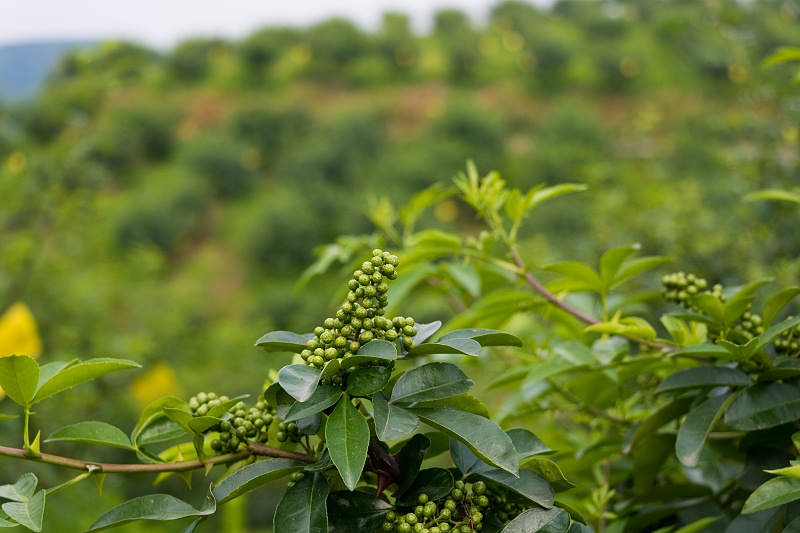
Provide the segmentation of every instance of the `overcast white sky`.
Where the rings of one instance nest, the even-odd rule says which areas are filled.
[[[475,20],[484,20],[489,10],[499,0],[197,0],[0,0],[0,45],[46,40],[126,38],[160,48],[170,47],[182,39],[193,36],[220,36],[239,39],[259,27],[278,24],[307,25],[334,16],[344,16],[367,28],[377,28],[383,12],[391,10],[408,13],[417,29],[428,29],[433,12],[443,7],[455,7],[467,13]],[[544,0],[534,0],[540,4]]]

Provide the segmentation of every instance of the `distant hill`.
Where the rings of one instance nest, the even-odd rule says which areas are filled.
[[[29,43],[0,46],[0,100],[25,100],[34,96],[58,61],[61,56],[70,51],[93,45],[92,41],[62,41],[58,42],[43,42]]]

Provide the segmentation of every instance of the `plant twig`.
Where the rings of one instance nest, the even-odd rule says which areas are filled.
[[[532,288],[549,302],[559,308],[578,319],[588,324],[599,324],[599,320],[584,313],[559,299],[538,281],[536,277],[531,274],[516,248],[510,248],[510,254],[514,262],[518,268],[518,273]],[[673,351],[677,348],[671,345],[647,339],[625,335],[621,335],[633,342],[660,349],[667,352]]]
[[[203,468],[209,465],[224,464],[240,460],[252,456],[260,456],[295,459],[307,463],[313,463],[317,460],[310,455],[275,448],[252,442],[247,448],[237,452],[207,458],[203,461],[199,460],[149,464],[139,463],[102,463],[80,460],[51,454],[41,453],[34,457],[27,455],[25,450],[10,447],[0,446],[0,456],[4,456],[54,465],[84,471],[93,470],[99,473],[149,473],[180,472]]]

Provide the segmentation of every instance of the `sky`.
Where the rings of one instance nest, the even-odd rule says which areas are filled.
[[[116,39],[128,39],[161,49],[168,49],[184,38],[200,36],[217,36],[233,39],[244,37],[257,28],[269,25],[293,25],[304,26],[335,16],[343,16],[368,29],[376,29],[385,11],[400,11],[410,15],[415,28],[421,31],[429,29],[434,11],[447,7],[459,8],[477,21],[484,21],[495,0],[219,0],[0,0],[0,46],[38,41]]]

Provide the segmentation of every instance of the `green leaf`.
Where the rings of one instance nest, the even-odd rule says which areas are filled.
[[[591,332],[652,340],[656,338],[656,330],[646,321],[638,317],[625,317],[617,321],[599,322],[585,327],[584,331]]]
[[[719,520],[722,517],[716,517],[712,516],[699,519],[690,524],[680,528],[673,533],[697,533],[704,530],[708,526],[713,523]]]
[[[559,508],[554,508],[545,510],[533,508],[525,511],[509,523],[502,531],[502,533],[567,533],[570,525],[570,518],[567,512]]]
[[[417,334],[412,338],[416,344],[421,344],[425,342],[434,334],[441,328],[442,322],[437,320],[429,323],[416,323]]]
[[[717,339],[717,344],[718,344],[728,351],[732,359],[739,362],[743,362],[749,360],[758,349],[759,337],[753,337],[745,344],[741,345],[722,339]]]
[[[517,452],[510,438],[497,424],[483,417],[450,408],[440,409],[430,409],[417,408],[409,410],[420,418],[425,423],[462,442],[479,457],[489,464],[507,471],[515,475],[519,472]]]
[[[472,303],[467,309],[448,322],[446,328],[454,330],[461,328],[471,327],[477,324],[485,324],[500,325],[508,320],[512,316],[519,312],[523,312],[539,305],[542,301],[541,297],[531,292],[523,291],[512,288],[491,291]]]
[[[600,275],[606,287],[609,288],[614,281],[620,268],[625,260],[632,254],[639,250],[641,246],[637,244],[632,246],[626,246],[614,248],[607,251],[600,257]]]
[[[21,502],[14,501],[3,504],[2,509],[11,518],[16,521],[21,525],[37,533],[42,531],[42,524],[44,513],[46,494],[45,490],[40,490],[29,499]]]
[[[414,357],[424,355],[437,355],[458,354],[474,356],[479,356],[481,351],[481,346],[477,341],[470,338],[454,338],[433,343],[426,343],[418,344],[408,351],[408,357]]]
[[[668,404],[662,407],[656,412],[636,426],[630,437],[623,445],[623,453],[629,453],[634,445],[666,424],[688,412],[693,402],[694,398],[690,397],[680,397],[675,399]]]
[[[697,345],[691,345],[674,351],[669,354],[670,357],[691,356],[697,356],[716,359],[730,360],[731,356],[730,352],[721,346],[713,344],[699,344]]]
[[[537,436],[527,429],[521,428],[513,428],[506,431],[510,438],[519,456],[520,460],[535,455],[555,453],[554,451],[547,447]]]
[[[72,365],[66,367],[45,382],[41,384],[35,394],[34,403],[39,402],[56,394],[80,384],[84,383],[113,372],[142,367],[137,362],[128,360],[107,358],[95,358]]]
[[[304,463],[292,459],[280,458],[268,458],[242,467],[223,479],[213,488],[212,492],[218,503],[222,504],[273,481],[304,468]]]
[[[341,367],[344,370],[360,364],[372,362],[387,363],[396,360],[399,356],[397,346],[391,342],[377,339],[367,343],[360,348],[357,354],[342,360]]]
[[[530,210],[542,203],[560,196],[574,192],[580,192],[585,191],[588,187],[584,184],[565,183],[540,189],[532,189],[526,194],[525,201],[526,209]]]
[[[329,417],[325,429],[326,440],[331,459],[338,470],[346,486],[352,491],[358,482],[365,464],[370,437],[369,427],[364,417],[352,403],[348,395],[345,393]]]
[[[522,469],[528,470],[539,476],[549,483],[555,492],[565,492],[577,486],[571,482],[568,481],[556,463],[544,457],[534,457],[521,466]]]
[[[340,373],[341,367],[341,359],[333,359],[326,362],[324,365],[320,374],[320,380],[324,380]]]
[[[469,413],[478,415],[488,419],[490,416],[487,406],[478,398],[468,393],[463,393],[458,395],[441,399],[415,403],[413,407],[422,408],[440,408],[451,407]]]
[[[163,407],[179,408],[183,407],[187,407],[187,403],[180,399],[172,396],[168,396],[159,399],[151,403],[142,411],[136,426],[131,434],[131,442],[138,446],[172,439],[184,432],[179,427],[176,434],[176,426],[170,421],[165,424],[166,415],[163,410]]]
[[[573,292],[587,291],[600,293],[604,291],[604,284],[598,273],[593,269],[587,265],[576,261],[564,261],[544,266],[542,269],[558,273],[565,277],[556,280],[547,286],[553,292],[559,292],[566,290]]]
[[[357,491],[337,491],[329,494],[327,502],[330,533],[339,533],[368,532],[379,531],[387,513],[394,508],[391,504],[373,495]]]
[[[482,347],[491,346],[512,346],[521,347],[522,343],[521,339],[509,333],[504,332],[500,330],[475,328],[470,328],[451,331],[443,335],[438,342],[446,341],[458,338],[467,338],[472,339],[479,343]]]
[[[475,385],[458,366],[448,363],[437,362],[426,364],[408,371],[398,379],[393,389],[390,401],[394,404],[410,404],[415,402],[435,400],[449,397],[469,391]]]
[[[520,388],[525,388],[540,382],[543,382],[550,378],[579,368],[571,362],[558,359],[547,361],[528,367],[533,369],[528,372]],[[492,384],[496,383],[493,380]]]
[[[249,397],[249,394],[244,394],[229,399],[229,400],[220,403],[207,411],[207,416],[221,418],[227,413],[229,409],[235,405],[240,401]]]
[[[759,350],[763,348],[785,331],[790,329],[800,324],[800,316],[796,317],[790,317],[768,328],[760,335],[755,339],[759,339],[755,350]]]
[[[192,413],[183,409],[164,407],[163,411],[169,418],[181,427],[187,432],[197,437],[223,420],[221,418],[206,416],[193,416]]]
[[[724,321],[724,306],[717,296],[709,293],[700,293],[690,298],[690,302],[702,312],[712,319],[715,324],[723,325]]]
[[[329,489],[328,482],[324,475],[318,472],[307,474],[286,492],[278,504],[275,512],[273,529],[277,532],[286,533],[328,533],[328,519],[326,505]]]
[[[293,404],[286,415],[283,419],[284,422],[292,422],[320,412],[335,404],[339,399],[343,393],[342,389],[331,385],[319,386],[307,401],[303,402],[297,402]]]
[[[774,367],[763,372],[758,376],[757,381],[761,382],[785,380],[795,377],[800,376],[800,360],[796,359],[787,359],[776,363]]]
[[[800,499],[800,479],[789,477],[778,477],[769,480],[757,488],[747,499],[742,510],[742,514],[750,514]]]
[[[39,384],[37,388],[50,379],[66,367],[71,366],[80,362],[80,360],[76,358],[69,361],[58,361],[45,364],[40,367]]]
[[[716,367],[699,367],[678,371],[666,377],[657,388],[656,393],[689,388],[712,387],[723,386],[742,387],[752,385],[752,380],[744,373],[736,369],[718,366]]]
[[[44,442],[66,441],[100,445],[130,450],[135,450],[126,434],[118,428],[109,424],[98,421],[85,421],[63,427],[51,434]]]
[[[792,300],[800,293],[800,287],[794,286],[786,287],[779,290],[767,298],[762,309],[762,319],[764,324],[771,324],[780,311]]]
[[[767,200],[772,201],[781,201],[800,204],[800,192],[794,191],[789,191],[781,189],[767,189],[748,194],[743,197],[744,201],[749,202],[757,200],[763,201]]]
[[[545,508],[549,508],[553,506],[555,497],[553,489],[545,479],[531,471],[524,469],[519,470],[519,477],[516,477],[505,471],[498,469],[482,469],[469,476],[471,477],[475,476],[501,484],[519,495],[532,501]]]
[[[415,434],[412,438],[407,441],[399,451],[395,454],[402,477],[402,479],[397,490],[395,491],[394,496],[399,497],[411,486],[420,471],[421,465],[431,445],[431,440],[428,436],[421,434]]]
[[[800,465],[796,465],[778,469],[764,470],[765,472],[773,474],[791,477],[795,478],[800,479]]]
[[[439,499],[448,495],[454,487],[454,479],[453,475],[449,470],[441,468],[431,468],[419,471],[411,485],[396,499],[395,504],[398,506],[413,506],[417,504],[419,495],[425,493],[431,501]]]
[[[114,507],[101,516],[87,531],[97,531],[114,527],[136,520],[146,520],[169,521],[194,516],[204,516],[212,514],[216,508],[213,499],[207,501],[201,510],[196,509],[187,503],[167,494],[153,494],[135,498]]]
[[[372,398],[374,413],[375,428],[378,439],[382,441],[389,441],[403,438],[413,433],[419,425],[419,419],[411,412],[401,407],[394,405],[388,403],[384,394],[379,391],[374,394]]]
[[[766,383],[758,383],[742,391],[731,404],[725,415],[725,423],[736,429],[750,431],[764,429],[797,420],[800,416],[800,390],[792,385],[780,382],[770,382]]]
[[[672,261],[672,259],[667,257],[653,256],[644,257],[626,260],[619,269],[611,284],[607,287],[611,289],[633,277],[647,271],[658,267],[664,264]]]
[[[268,352],[284,352],[299,353],[306,348],[306,342],[315,336],[312,334],[298,334],[287,331],[274,331],[266,334],[257,340],[255,345],[262,348]]]
[[[35,492],[38,481],[37,477],[32,473],[26,473],[21,475],[13,485],[4,485],[0,486],[0,498],[18,502],[24,502],[29,500]]]
[[[23,407],[31,405],[34,396],[38,385],[40,370],[39,366],[34,359],[26,355],[11,355],[13,356],[0,357],[0,386],[11,400]]]
[[[763,60],[760,65],[761,68],[768,68],[782,63],[800,60],[800,48],[796,47],[783,46],[778,48],[775,52]],[[752,193],[745,198],[758,194],[759,193]],[[798,203],[800,203],[800,196],[798,196]]]
[[[347,381],[347,393],[355,397],[368,397],[384,388],[391,378],[393,369],[393,365],[389,366],[367,366],[357,369],[350,374]]]
[[[725,409],[734,397],[733,395],[721,395],[711,397],[690,411],[685,418],[679,429],[676,442],[676,456],[683,465],[690,467],[696,466],[699,460],[700,454],[710,431],[723,414]]]
[[[306,401],[312,396],[320,377],[321,370],[309,366],[304,364],[295,364],[282,367],[278,374],[278,382],[285,391],[296,400],[300,402]]]

